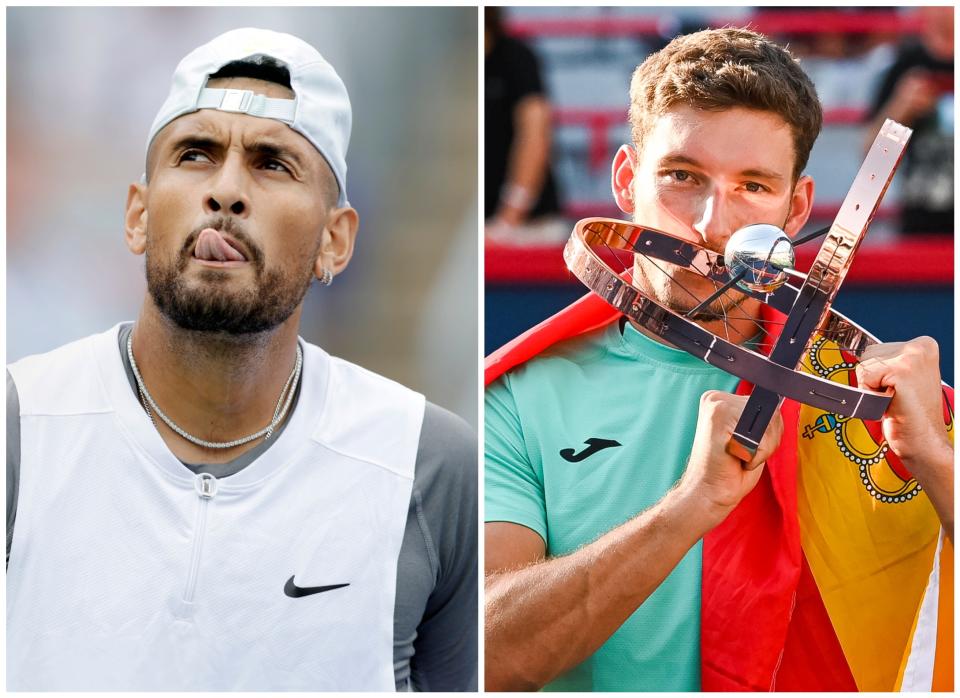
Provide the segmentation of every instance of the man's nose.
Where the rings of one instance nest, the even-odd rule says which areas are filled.
[[[701,203],[699,212],[695,216],[694,229],[701,237],[705,245],[717,251],[723,251],[726,241],[735,230],[735,224],[731,203],[722,191],[715,189],[705,196]]]
[[[243,217],[249,213],[250,207],[247,191],[247,177],[241,157],[230,154],[211,179],[203,200],[204,210],[210,213],[224,213],[228,212],[234,215]]]

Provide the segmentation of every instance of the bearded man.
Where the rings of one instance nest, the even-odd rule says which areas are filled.
[[[174,72],[172,87],[149,132],[145,176],[128,190],[125,221],[126,243],[134,255],[146,254],[147,292],[138,319],[8,367],[7,671],[12,690],[476,690],[475,438],[467,425],[414,391],[333,356],[297,338],[303,299],[314,277],[326,287],[346,268],[354,248],[359,216],[347,201],[345,160],[352,113],[345,86],[331,65],[310,45],[289,34],[238,28],[187,54]]]

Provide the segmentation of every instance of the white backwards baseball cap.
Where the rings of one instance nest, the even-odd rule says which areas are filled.
[[[147,142],[147,150],[159,131],[176,118],[201,109],[215,109],[282,121],[309,140],[331,167],[339,186],[338,206],[348,206],[346,194],[346,153],[350,137],[352,118],[351,107],[345,85],[332,67],[315,48],[298,38],[289,34],[254,28],[243,28],[227,32],[194,50],[181,60],[174,73],[169,94],[151,126]],[[270,57],[288,68],[295,99],[277,99],[255,94],[249,90],[206,88],[208,77],[227,64],[258,56]]]

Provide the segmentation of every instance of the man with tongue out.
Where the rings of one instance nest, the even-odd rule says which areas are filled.
[[[328,286],[350,261],[359,218],[347,200],[345,155],[351,127],[351,107],[341,78],[313,47],[290,35],[242,28],[222,35],[187,55],[176,69],[171,90],[149,132],[145,176],[128,190],[125,221],[126,242],[134,254],[145,254],[148,289],[138,320],[14,364],[8,369],[8,689],[20,690],[476,690],[476,444],[472,429],[416,392],[323,352],[297,338],[303,297],[313,280]]]

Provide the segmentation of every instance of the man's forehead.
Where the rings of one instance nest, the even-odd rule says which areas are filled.
[[[706,165],[724,164],[731,167],[762,166],[766,169],[783,169],[786,176],[791,173],[795,155],[792,132],[789,125],[778,114],[738,107],[718,111],[704,110],[686,106],[678,106],[657,117],[652,129],[645,140],[644,151],[657,159],[680,160],[684,158]]]
[[[161,148],[180,141],[185,138],[194,136],[225,144],[238,135],[243,145],[264,140],[268,140],[281,145],[305,158],[318,158],[322,161],[322,156],[307,139],[282,122],[272,119],[209,109],[203,109],[177,118],[158,133],[157,143]]]
[[[654,127],[665,126],[665,135],[673,134],[679,137],[693,137],[710,136],[714,138],[727,136],[737,137],[744,132],[755,132],[759,129],[766,134],[781,133],[787,137],[790,137],[790,125],[776,113],[736,106],[718,110],[698,108],[686,105],[677,105],[657,117]]]

